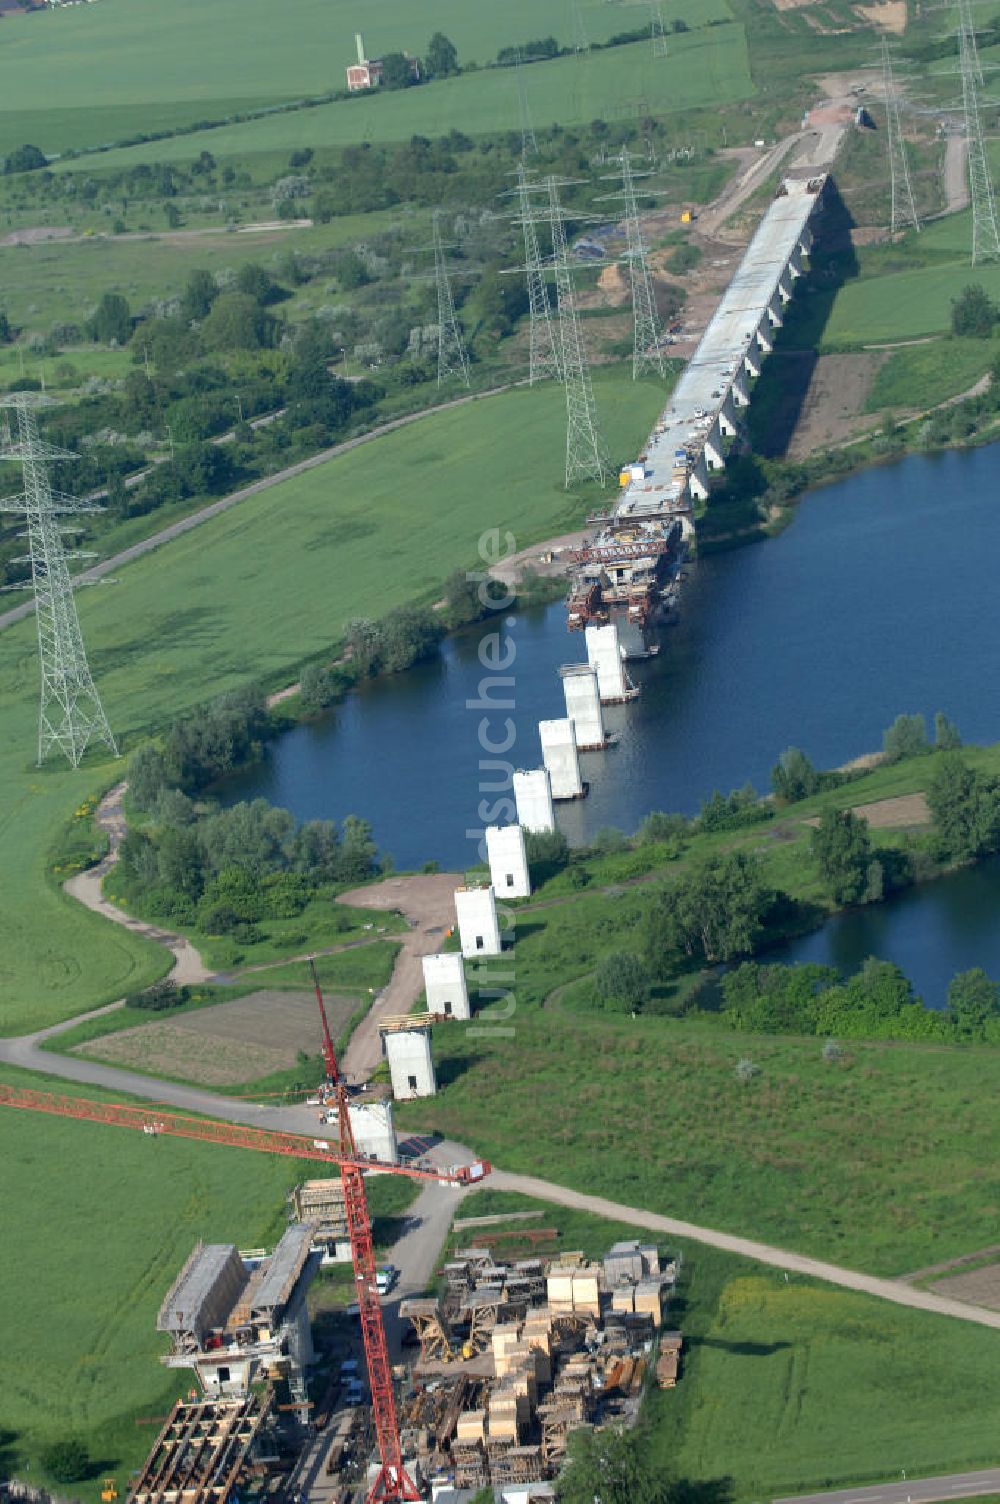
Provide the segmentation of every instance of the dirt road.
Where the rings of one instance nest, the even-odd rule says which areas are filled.
[[[423,990],[421,956],[438,951],[444,942],[448,918],[453,912],[455,889],[465,881],[461,873],[437,873],[387,879],[379,884],[357,889],[339,896],[342,902],[364,908],[401,911],[411,927],[404,935],[392,937],[402,943],[390,981],[375,1004],[353,1034],[341,1065],[348,1082],[366,1080],[383,1058],[378,1028],[381,1019],[408,1012]]]
[[[490,1189],[509,1190],[657,1232],[688,1239],[754,1260],[765,1265],[818,1279],[834,1285],[887,1300],[893,1303],[1000,1329],[1000,1313],[915,1289],[903,1282],[875,1277],[749,1239],[732,1235],[569,1189],[538,1178],[495,1170],[489,1181]]]
[[[129,915],[103,896],[101,885],[104,877],[119,859],[120,847],[127,831],[122,802],[127,785],[123,780],[106,794],[95,811],[95,821],[109,836],[109,852],[99,863],[69,879],[63,885],[66,892],[93,911],[134,932],[166,946],[174,956],[174,964],[169,976],[178,985],[194,985],[207,981],[212,973],[205,967],[200,954],[187,938]]]
[[[234,506],[293,477],[307,472],[342,454],[368,443],[390,432],[416,422],[433,414],[493,396],[523,383],[512,383],[452,399],[445,403],[391,420],[361,435],[323,450],[312,456],[223,497],[82,572],[74,578],[83,582],[99,580],[120,567],[178,537]],[[0,615],[0,631],[34,612],[34,600],[30,599]]]
[[[945,212],[949,214],[958,212],[969,206],[969,188],[966,168],[968,143],[964,136],[949,136],[946,142],[944,162],[944,191],[946,203]]]

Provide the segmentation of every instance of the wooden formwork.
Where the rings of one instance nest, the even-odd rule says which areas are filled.
[[[447,1363],[455,1359],[455,1353],[441,1313],[440,1302],[436,1299],[413,1299],[401,1302],[399,1309],[400,1316],[411,1321],[419,1341],[421,1363],[443,1362]]]

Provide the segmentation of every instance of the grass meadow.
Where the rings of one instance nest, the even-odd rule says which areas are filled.
[[[125,168],[144,161],[166,162],[191,159],[207,149],[218,159],[259,152],[406,140],[415,133],[437,138],[454,129],[477,134],[520,130],[520,111],[513,70],[504,68],[465,74],[410,90],[358,97],[115,150],[66,165],[66,170]],[[648,41],[535,64],[523,72],[529,108],[536,129],[558,124],[567,128],[601,117],[611,120],[636,118],[639,100],[646,100],[645,114],[661,115],[699,108],[708,100],[724,105],[753,95],[746,36],[742,26],[730,23],[673,37],[667,58],[654,58]],[[608,9],[621,27],[628,12]],[[18,119],[19,141],[27,125]]]
[[[0,1311],[7,1351],[0,1391],[6,1461],[36,1484],[47,1482],[37,1456],[46,1443],[72,1433],[86,1437],[94,1464],[90,1479],[73,1487],[74,1496],[94,1504],[104,1472],[123,1476],[141,1463],[156,1429],[136,1424],[136,1417],[159,1415],[192,1385],[191,1373],[167,1371],[156,1360],[168,1345],[155,1329],[156,1312],[169,1286],[198,1238],[246,1247],[272,1245],[286,1227],[285,1196],[299,1179],[316,1173],[316,1166],[248,1152],[0,1108],[5,1167],[5,1200],[20,1213],[4,1218],[4,1255],[10,1275],[0,1287]],[[368,1192],[375,1215],[400,1210],[399,1184],[383,1177],[372,1181]],[[22,1082],[25,1075],[4,1069],[2,1080]]]
[[[917,409],[930,407],[968,389],[987,372],[1000,350],[1000,343],[994,340],[958,338],[949,335],[927,342],[916,343],[894,350],[875,376],[866,404],[868,412],[883,412],[886,408]]]
[[[113,728],[127,747],[187,708],[253,678],[274,686],[291,678],[306,658],[329,651],[352,616],[381,614],[406,600],[431,600],[451,569],[476,565],[478,538],[488,528],[512,529],[521,547],[577,524],[595,498],[563,490],[564,394],[554,385],[509,393],[429,418],[255,497],[119,572],[116,586],[80,592],[79,609],[91,663]],[[0,807],[0,834],[6,857],[0,877],[0,1033],[17,1033],[61,1020],[150,981],[167,966],[163,950],[93,916],[59,891],[49,873],[52,845],[83,800],[118,777],[121,766],[94,753],[77,773],[55,760],[35,768],[38,672],[34,624],[28,619],[0,634],[0,775],[6,795]],[[634,384],[624,371],[599,371],[594,384],[614,456],[635,453],[663,401],[663,388],[650,381]]]
[[[683,1329],[684,1341],[680,1381],[673,1391],[649,1391],[641,1433],[646,1454],[662,1473],[699,1485],[719,1484],[736,1503],[899,1475],[903,1468],[911,1477],[992,1462],[994,1432],[1000,1415],[993,1380],[995,1339],[989,1331],[887,1305],[874,1299],[783,1274],[704,1246],[676,1240],[660,1244],[662,1253],[682,1257],[678,1282],[665,1324]],[[537,1210],[537,1222],[507,1224],[512,1234],[525,1225],[556,1228],[559,1246],[600,1258],[614,1240],[650,1234],[611,1221],[511,1193],[485,1190],[463,1201],[461,1216]],[[514,1257],[529,1255],[513,1238],[500,1246]],[[471,1233],[454,1234],[450,1246],[460,1246]]]
[[[346,0],[299,0],[287,21],[265,0],[220,0],[208,10],[196,0],[151,0],[138,11],[125,0],[103,0],[99,6],[67,8],[6,26],[0,41],[0,153],[28,139],[50,152],[99,145],[131,133],[184,126],[207,118],[345,88],[345,66],[355,59],[355,34],[361,24],[369,55],[404,49],[422,57],[433,31],[442,30],[455,42],[462,65],[490,63],[500,48],[552,34],[563,47],[572,45],[572,16],[564,0],[505,0],[504,6],[468,5],[459,0],[384,0],[375,11],[361,11]],[[458,79],[463,105],[455,105],[455,80],[423,88],[399,110],[395,99],[340,102],[333,107],[345,120],[328,128],[336,140],[404,139],[433,117],[433,135],[445,132],[453,122],[467,130],[491,130],[499,94],[512,95],[503,125],[517,125],[517,102],[510,73]],[[560,65],[549,65],[554,114],[565,125],[590,118],[615,101],[626,71],[637,72],[635,55],[629,71],[619,59],[605,71],[583,58],[579,88],[569,84]],[[616,32],[649,27],[648,6],[580,0],[579,10],[590,41],[603,42]],[[679,13],[693,27],[732,18],[726,0],[686,0]],[[744,62],[703,74],[705,86],[741,76],[744,92],[750,91]],[[669,61],[662,67],[664,96],[671,99],[686,69]],[[569,116],[568,108],[582,108],[590,88],[592,106],[588,114]],[[699,102],[682,81],[682,99],[668,107]],[[688,38],[681,38],[674,55],[682,58]],[[631,92],[648,92],[644,75]]]

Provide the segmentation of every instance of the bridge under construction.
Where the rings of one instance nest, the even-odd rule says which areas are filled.
[[[641,456],[621,471],[622,492],[614,508],[596,519],[596,532],[576,554],[568,606],[570,630],[616,619],[625,656],[645,656],[649,650],[644,629],[673,598],[677,570],[684,555],[683,540],[692,533],[695,503],[708,498],[711,472],[724,467],[726,442],[740,433],[739,410],[750,403],[749,379],[758,377],[812,242],[810,223],[823,195],[827,174],[783,180],[699,344],[658,419]]]

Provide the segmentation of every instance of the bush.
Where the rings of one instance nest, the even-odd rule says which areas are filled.
[[[67,1484],[81,1480],[88,1475],[91,1466],[91,1462],[87,1447],[82,1440],[75,1438],[67,1438],[51,1444],[43,1448],[40,1459],[44,1470],[56,1483]]]
[[[969,284],[957,298],[952,300],[951,326],[954,335],[964,337],[989,338],[997,321],[998,309],[980,284]]]
[[[329,707],[337,700],[343,684],[341,676],[332,668],[317,664],[310,664],[303,670],[300,681],[300,695],[303,706],[308,712],[318,712]]]
[[[603,958],[597,969],[594,979],[594,990],[597,997],[602,1003],[633,1012],[641,1011],[649,998],[650,978],[645,965],[640,957],[630,952],[621,951],[611,953]]]
[[[165,978],[139,993],[129,995],[126,999],[126,1006],[152,1011],[161,1011],[180,1006],[189,1000],[191,990],[186,986],[177,987],[169,978]]]

